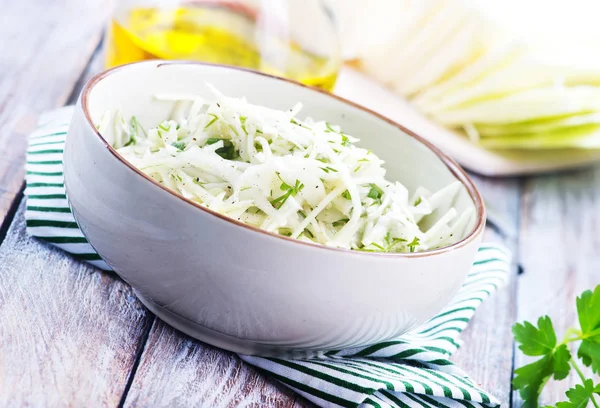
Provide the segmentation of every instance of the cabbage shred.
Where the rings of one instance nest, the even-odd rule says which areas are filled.
[[[244,99],[226,97],[214,90],[217,100],[210,102],[190,95],[157,95],[156,99],[173,101],[175,106],[171,118],[148,130],[143,129],[134,116],[127,122],[119,112],[106,114],[99,127],[102,134],[111,126],[114,133],[114,146],[123,157],[160,184],[205,207],[247,224],[281,235],[334,247],[373,252],[417,252],[449,245],[461,239],[471,215],[468,211],[460,214],[453,208],[443,214],[425,232],[420,225],[423,218],[454,198],[460,188],[460,183],[456,182],[433,194],[422,187],[412,194],[400,183],[386,180],[382,161],[372,152],[354,145],[359,140],[344,133],[339,127],[323,121],[301,120],[296,117],[301,108],[300,104],[285,112],[250,104]]]

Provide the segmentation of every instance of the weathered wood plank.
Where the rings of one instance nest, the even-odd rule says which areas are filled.
[[[557,175],[531,178],[525,183],[522,207],[522,218],[520,232],[520,251],[524,273],[519,277],[518,292],[518,320],[536,321],[539,316],[547,314],[552,318],[559,339],[563,338],[566,328],[578,325],[576,318],[575,298],[584,290],[589,289],[600,283],[600,210],[600,166],[590,169]],[[551,380],[541,398],[541,406],[565,400],[565,390],[579,382],[577,375],[571,375],[569,379],[558,383]],[[529,362],[518,350],[514,366],[519,367]],[[516,407],[521,405],[520,398],[515,394]]]
[[[0,150],[2,154],[0,161],[0,223],[4,218],[23,182],[26,136],[35,125],[37,114],[65,103],[77,79],[83,70],[100,38],[102,26],[110,8],[106,0],[79,1],[75,0],[58,0],[50,2],[43,0],[20,1],[0,0],[0,7],[3,18],[0,27],[0,118]]]
[[[0,250],[0,391],[0,406],[88,406],[91,402],[95,405],[116,406],[120,401],[132,367],[138,354],[139,341],[149,330],[151,318],[132,293],[130,288],[121,281],[75,261],[48,246],[26,236],[23,217],[24,207],[23,202]],[[0,1],[5,18],[0,26],[0,97],[0,149],[3,153],[0,163],[0,222],[15,199],[23,181],[26,136],[34,126],[37,114],[65,103],[99,41],[101,30],[110,7],[104,0],[85,1],[61,0],[50,2],[36,0],[25,2]]]
[[[151,320],[148,313],[125,283],[110,275],[73,260],[65,254],[27,236],[25,229],[23,202],[3,244],[0,248],[0,391],[0,406],[117,406],[135,360],[140,340],[147,332]]]
[[[203,407],[304,407],[310,404],[283,386],[259,373],[232,353],[221,350],[194,340],[173,329],[156,318],[138,368],[124,405],[125,407],[168,406]]]
[[[499,232],[488,225],[484,240],[490,242],[498,242],[508,247],[513,253],[513,264],[509,284],[481,305],[460,339],[465,343],[451,359],[485,389],[494,394],[504,406],[509,406],[513,355],[513,341],[510,327],[514,323],[516,312],[516,283],[517,235],[511,236],[507,231]],[[472,176],[488,205],[507,221],[514,231],[518,230],[521,185],[518,179],[501,180]]]

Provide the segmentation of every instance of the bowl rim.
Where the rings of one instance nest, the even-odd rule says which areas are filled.
[[[272,75],[252,69],[221,64],[183,60],[145,60],[121,65],[104,71],[92,77],[83,87],[79,101],[88,125],[101,142],[116,159],[143,178],[162,190],[202,211],[238,226],[279,239],[320,249],[356,255],[384,257],[415,258],[432,256],[455,250],[464,247],[479,237],[485,226],[486,212],[484,203],[481,195],[471,179],[458,163],[445,154],[430,142],[398,123],[366,107],[319,88],[309,86],[293,80]],[[278,81],[286,82],[298,87],[304,88],[311,92],[317,92],[340,103],[351,106],[388,123],[419,142],[435,154],[445,165],[450,172],[466,189],[475,206],[477,219],[474,227],[468,235],[459,241],[450,245],[435,249],[411,253],[377,252],[366,252],[336,247],[332,247],[317,243],[303,241],[258,228],[214,211],[186,198],[179,193],[160,184],[137,168],[123,157],[106,141],[92,121],[88,106],[89,94],[98,83],[109,76],[122,70],[134,69],[139,65],[155,65],[157,69],[163,66],[186,65],[224,69],[244,72],[269,78]]]

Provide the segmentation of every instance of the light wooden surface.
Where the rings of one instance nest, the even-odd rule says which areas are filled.
[[[0,375],[0,406],[120,406],[135,407],[158,406],[264,406],[297,407],[310,405],[268,377],[263,376],[232,354],[195,341],[160,322],[139,303],[128,286],[115,276],[100,272],[74,260],[25,235],[21,192],[26,133],[32,129],[37,113],[65,104],[90,75],[102,69],[98,54],[90,62],[111,6],[103,0],[31,0],[24,2],[0,0],[4,18],[0,28],[0,161]],[[517,319],[533,319],[547,312],[554,320],[560,333],[575,323],[574,298],[584,289],[600,283],[600,256],[597,251],[600,235],[600,167],[559,175],[504,179],[474,178],[486,199],[519,233],[516,237],[488,227],[487,239],[503,242],[514,251],[515,264],[509,285],[481,306],[462,339],[465,343],[452,359],[507,406],[520,406],[520,401],[510,384],[513,366],[525,363],[520,353],[514,351],[510,327]],[[541,403],[550,404],[564,398],[564,387],[550,383]],[[524,272],[517,276],[518,264]]]

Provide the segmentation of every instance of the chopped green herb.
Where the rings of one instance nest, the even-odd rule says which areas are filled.
[[[359,165],[352,171],[356,173],[361,167],[361,165]]]
[[[280,188],[281,190],[286,191],[284,194],[270,201],[273,206],[278,209],[288,200],[290,196],[296,196],[298,192],[299,192],[304,188],[304,184],[303,184],[298,180],[296,180],[295,185],[291,186],[287,183],[281,178],[280,173],[276,173],[278,178],[282,181]]]
[[[246,129],[245,125],[247,118],[244,116],[240,116],[241,127],[245,134],[248,135],[248,133]]]
[[[422,201],[422,199],[419,195],[415,201],[414,206],[418,206]]]
[[[185,143],[182,141],[179,141],[171,143],[171,147],[172,146],[176,148],[181,151],[184,150],[185,146]]]
[[[306,126],[301,123],[297,122],[294,118],[292,118],[290,119],[290,123],[291,123],[298,126],[302,127],[306,129],[311,130],[310,128]]]
[[[224,159],[229,160],[233,160],[239,157],[239,153],[235,149],[235,147],[231,141],[227,140],[223,140],[223,142],[224,146],[215,150],[215,154],[216,153]]]
[[[209,113],[207,114],[213,117],[204,128],[204,130],[205,130],[212,125],[219,119],[218,116],[215,115],[211,113]]]
[[[282,178],[279,172],[276,172],[277,177],[279,178],[282,183],[280,187],[281,190],[286,191],[292,189],[293,187],[286,183]]]
[[[386,248],[385,248],[382,246],[376,243],[371,243],[371,245],[375,246],[375,247],[384,252],[387,252]]]
[[[414,237],[414,238],[407,246],[412,254],[414,251],[415,253],[416,247],[420,245],[420,242],[418,237]]]
[[[373,253],[376,252],[380,252],[372,249],[369,249],[363,246],[360,247],[356,248],[355,250],[363,252],[369,252]]]
[[[122,146],[126,147],[131,145],[135,145],[136,144],[136,140],[134,136],[131,136],[129,140]]]
[[[304,218],[306,218],[306,213],[304,211],[300,210],[299,209],[298,214],[299,214]]]
[[[279,227],[278,232],[280,235],[288,236],[288,237],[292,235],[292,230],[289,228],[280,228]]]
[[[348,218],[344,218],[334,222],[331,224],[335,227],[339,227],[345,225],[349,220]]]
[[[328,122],[325,122],[326,128],[327,126],[327,131],[335,133],[336,133],[338,132],[334,130]]]
[[[211,145],[225,139],[223,139],[215,137],[210,137],[212,138],[208,138],[206,142],[206,145]]]
[[[349,139],[346,135],[342,134],[341,133],[342,141],[342,145],[346,147],[350,145],[350,143]]]
[[[328,166],[329,167],[322,168],[324,167],[321,167],[319,168],[327,173],[332,172],[337,172],[339,171],[333,168]]]
[[[310,230],[306,229],[303,231],[303,235],[304,234],[308,237],[312,239],[314,238],[314,235]]]
[[[346,190],[340,195],[344,198],[348,200],[351,200],[352,199],[350,194],[348,190]]]
[[[370,189],[367,195],[367,197],[371,198],[375,200],[381,200],[382,196],[384,193],[384,191],[374,184],[370,184]]]

